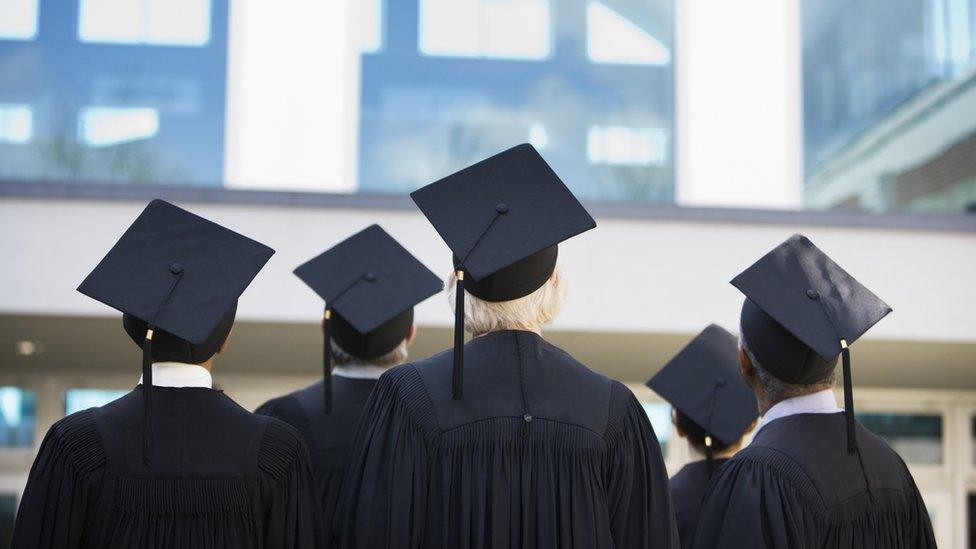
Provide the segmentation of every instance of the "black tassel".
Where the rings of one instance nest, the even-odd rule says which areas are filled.
[[[710,479],[714,471],[714,454],[712,444],[713,444],[713,440],[711,436],[706,434],[705,441],[705,452],[707,471]]]
[[[464,271],[459,269],[456,273],[455,302],[455,315],[454,338],[452,391],[454,400],[461,400],[463,396],[463,369],[464,325],[465,314],[464,307]]]
[[[847,451],[850,456],[857,452],[857,444],[855,434],[854,411],[850,352],[846,340],[840,340],[842,359],[845,411],[847,438]]]
[[[143,453],[143,462],[146,467],[151,467],[152,447],[151,420],[151,400],[153,380],[152,363],[152,340],[154,333],[155,326],[150,323],[147,327],[147,332],[142,345],[143,349],[142,366],[143,388],[144,412]]]
[[[322,325],[324,342],[323,347],[323,376],[324,398],[324,408],[326,415],[332,412],[332,356],[331,333],[331,318],[332,310],[327,308],[324,313]]]

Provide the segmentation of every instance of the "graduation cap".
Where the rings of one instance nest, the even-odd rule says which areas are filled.
[[[796,234],[772,250],[730,282],[746,295],[740,320],[743,339],[762,366],[784,381],[800,384],[809,384],[828,377],[835,367],[838,355],[842,356],[849,454],[856,451],[850,356],[849,346],[893,309],[845,271],[804,236]]]
[[[201,356],[211,349],[215,352],[232,323],[238,298],[274,253],[271,248],[162,200],[151,201],[110,251],[78,287],[78,291],[144,323],[146,328],[142,336],[143,358],[142,362],[145,427],[143,460],[146,466],[151,466],[151,413],[153,342],[155,334],[166,341],[166,347],[195,346]]]
[[[374,224],[345,240],[295,269],[294,273],[326,302],[323,320],[324,343],[323,354],[323,368],[326,414],[331,411],[331,382],[332,340],[351,355],[367,360],[379,357],[395,349],[408,335],[413,326],[413,307],[442,289],[442,281],[378,225]]]
[[[453,397],[460,400],[463,391],[464,291],[486,301],[498,302],[512,300],[528,295],[542,286],[550,277],[556,265],[559,243],[596,226],[594,220],[535,149],[530,144],[521,144],[468,167],[411,193],[411,197],[452,251],[456,270]]]
[[[710,475],[713,468],[713,446],[734,444],[749,428],[758,416],[758,405],[754,394],[741,378],[739,371],[737,337],[717,325],[711,324],[702,331],[645,384],[665,399],[679,412],[701,427],[704,435],[706,457]]]

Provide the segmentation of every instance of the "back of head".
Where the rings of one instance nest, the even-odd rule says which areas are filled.
[[[557,265],[546,282],[529,294],[512,300],[495,302],[476,297],[469,292],[465,293],[465,330],[475,336],[502,330],[538,331],[555,320],[563,308],[566,296],[565,279],[561,274],[561,270]],[[452,272],[445,290],[452,307],[455,302],[456,274]]]
[[[152,362],[176,362],[196,364],[204,363],[216,354],[229,336],[235,320],[237,305],[236,300],[231,308],[224,315],[206,340],[200,345],[196,345],[158,328],[154,330],[152,350]],[[132,340],[141,347],[146,336],[147,328],[147,323],[129,314],[123,314],[123,327]]]
[[[703,454],[706,453],[706,436],[711,436],[704,428],[676,409],[674,411],[676,425],[685,435],[691,445],[699,452]],[[717,454],[721,454],[727,450],[738,445],[739,440],[725,441],[721,440],[712,434],[712,451]]]

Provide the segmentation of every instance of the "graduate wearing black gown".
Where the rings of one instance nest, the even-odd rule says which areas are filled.
[[[770,548],[921,548],[936,547],[927,509],[903,460],[885,443],[853,418],[850,351],[848,347],[891,309],[801,235],[795,235],[734,279],[732,283],[746,295],[740,319],[743,345],[740,357],[743,374],[755,390],[763,409],[768,408],[752,443],[729,460],[714,476],[703,504],[694,546],[703,549],[731,547]],[[794,386],[817,386],[830,380],[839,354],[842,360],[845,391],[845,411],[837,408],[830,388],[765,404],[765,387],[756,369]]]
[[[755,396],[739,375],[736,337],[719,326],[711,324],[700,333],[647,382],[647,386],[659,394],[673,406],[672,417],[678,434],[686,439],[694,452],[705,457],[688,463],[670,479],[670,487],[682,548],[692,548],[701,507],[707,485],[712,475],[743,444],[743,438],[754,425],[758,415],[758,407]]]
[[[47,433],[30,473],[16,520],[13,548],[133,547],[150,548],[317,548],[321,517],[314,494],[307,451],[296,430],[279,420],[251,414],[209,385],[210,376],[205,367],[225,344],[233,323],[238,297],[274,252],[270,248],[157,199],[148,206],[78,290],[124,312],[123,327],[143,349],[143,381],[131,393],[105,406],[77,412],[56,423]],[[168,371],[205,377],[206,383],[190,383]]]
[[[258,408],[257,413],[279,418],[298,429],[310,449],[317,493],[324,511],[325,537],[332,545],[331,519],[334,515],[350,450],[363,409],[381,372],[406,360],[406,348],[414,337],[414,306],[442,289],[441,280],[377,225],[371,225],[297,268],[295,273],[325,300],[327,307],[323,319],[324,340],[323,379],[303,389],[271,400]],[[334,355],[336,361],[335,372],[331,369]]]
[[[337,521],[342,547],[536,548],[677,547],[677,537],[664,466],[657,440],[641,405],[625,386],[596,373],[531,331],[504,329],[487,332],[463,345],[464,293],[484,301],[503,302],[532,294],[553,280],[558,243],[596,225],[588,214],[530,145],[518,146],[422,189],[412,196],[455,254],[455,349],[424,360],[393,368],[381,377],[367,405],[350,459]]]

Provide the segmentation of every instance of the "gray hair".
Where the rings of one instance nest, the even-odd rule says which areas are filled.
[[[366,360],[352,355],[343,349],[333,340],[331,344],[332,348],[332,353],[335,366],[364,366],[391,367],[406,362],[409,355],[407,340],[405,338],[395,349],[375,359]]]
[[[530,294],[513,300],[501,302],[491,302],[480,299],[468,293],[465,294],[465,330],[476,336],[499,330],[520,330],[537,331],[554,320],[562,310],[566,295],[565,282],[558,264],[550,278],[539,288]],[[453,311],[455,300],[456,274],[452,272],[447,281],[445,292]]]
[[[751,363],[767,400],[772,404],[780,402],[787,399],[812,393],[827,389],[833,389],[836,382],[836,372],[832,371],[826,378],[810,384],[795,384],[784,381],[776,376],[762,365],[756,358],[754,354],[740,334],[739,345]]]

